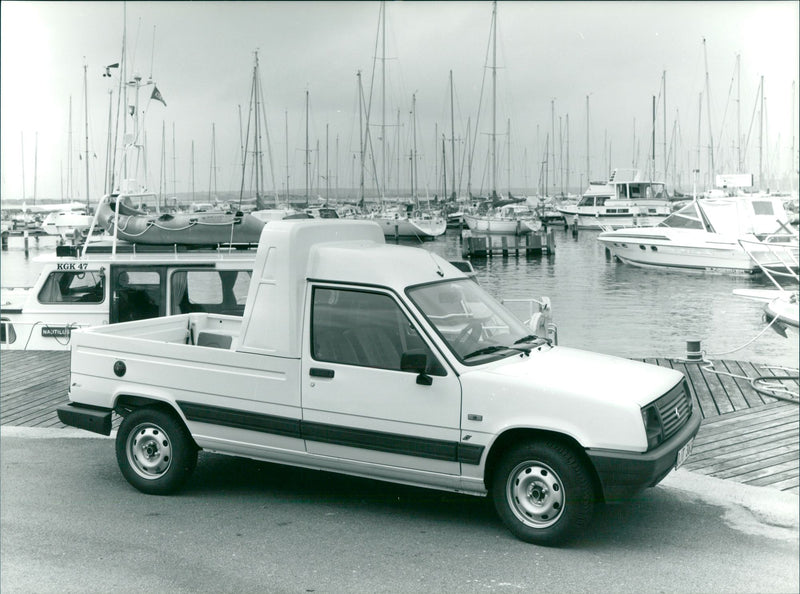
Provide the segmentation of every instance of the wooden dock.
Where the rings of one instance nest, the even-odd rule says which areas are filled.
[[[540,232],[534,233],[507,235],[496,235],[476,233],[468,230],[463,231],[461,235],[462,257],[466,259],[502,257],[539,256],[544,253],[551,254],[555,252],[555,240],[552,229],[544,229]]]
[[[640,360],[682,371],[687,378],[695,405],[701,412],[703,419],[692,453],[685,466],[688,470],[749,485],[769,487],[800,494],[800,410],[796,396],[800,388],[796,373],[792,379],[781,379],[787,372],[760,364],[726,360],[714,361],[715,374],[706,363],[688,363],[681,360],[648,358]],[[69,352],[37,351],[0,351],[0,425],[11,426],[63,428],[55,413],[56,407],[67,401],[69,374]],[[769,396],[770,386],[787,392],[775,392],[779,397]]]

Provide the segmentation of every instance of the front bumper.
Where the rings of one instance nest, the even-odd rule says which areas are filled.
[[[57,412],[59,420],[64,424],[107,436],[111,434],[112,418],[112,411],[108,409],[71,402],[57,407]]]
[[[593,464],[598,476],[605,501],[610,502],[626,499],[645,488],[657,485],[675,466],[679,450],[696,436],[700,426],[701,415],[697,407],[694,408],[688,422],[672,437],[653,450],[643,453],[633,453],[620,451],[598,450],[586,450],[587,454]]]

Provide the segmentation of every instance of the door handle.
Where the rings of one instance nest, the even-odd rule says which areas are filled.
[[[334,370],[330,369],[316,368],[311,367],[309,372],[310,376],[314,377],[327,378],[334,378]]]

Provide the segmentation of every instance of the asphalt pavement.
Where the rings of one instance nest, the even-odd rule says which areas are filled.
[[[539,547],[516,540],[501,524],[488,500],[201,452],[196,472],[181,494],[165,497],[143,495],[128,485],[117,468],[112,440],[80,431],[1,427],[0,432],[0,591],[5,593],[88,592],[468,592],[545,590],[555,592],[799,592],[798,535],[800,508],[797,495],[762,487],[751,487],[682,470],[671,473],[663,483],[620,505],[598,506],[593,523],[581,538],[564,548]]]

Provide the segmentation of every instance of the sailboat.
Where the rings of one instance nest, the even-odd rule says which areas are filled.
[[[385,171],[385,151],[382,159],[383,171],[380,186],[381,207],[378,212],[370,214],[369,218],[379,224],[383,230],[385,236],[396,237],[414,237],[420,239],[433,239],[444,234],[446,230],[446,219],[440,214],[421,210],[415,191],[416,186],[412,187],[412,201],[403,207],[397,206],[390,208],[386,207],[383,200],[386,186]],[[386,58],[385,54],[386,38],[385,31],[386,27],[385,2],[381,2],[379,21],[383,48],[382,61],[383,74],[382,79],[382,94],[383,110],[381,126],[384,131],[381,135],[382,147],[385,148],[385,68]],[[416,141],[415,126],[414,127],[414,143]],[[416,145],[412,156],[416,157]],[[412,113],[412,117],[416,117],[413,108]]]
[[[91,226],[93,217],[90,213],[89,196],[89,157],[88,134],[88,102],[87,83],[87,65],[84,63],[84,100],[85,122],[85,151],[84,156],[86,179],[86,205],[64,205],[56,211],[50,212],[43,220],[41,226],[42,230],[49,235],[55,235],[60,237],[62,241],[67,241],[69,237],[76,238],[76,234],[86,234]],[[70,97],[69,129],[69,150],[71,155],[72,149],[72,105]],[[72,176],[70,157],[70,169],[69,173],[70,181],[68,189],[72,190],[71,180]]]
[[[496,134],[496,34],[497,4],[493,1],[491,36],[493,47],[492,62],[492,100],[493,104],[492,115],[491,155],[492,163],[491,171],[492,175],[492,182],[491,203],[488,203],[484,210],[464,215],[464,220],[471,231],[481,233],[518,235],[538,231],[541,227],[541,223],[534,211],[524,204],[518,204],[501,201],[498,197],[496,189],[497,183]]]

